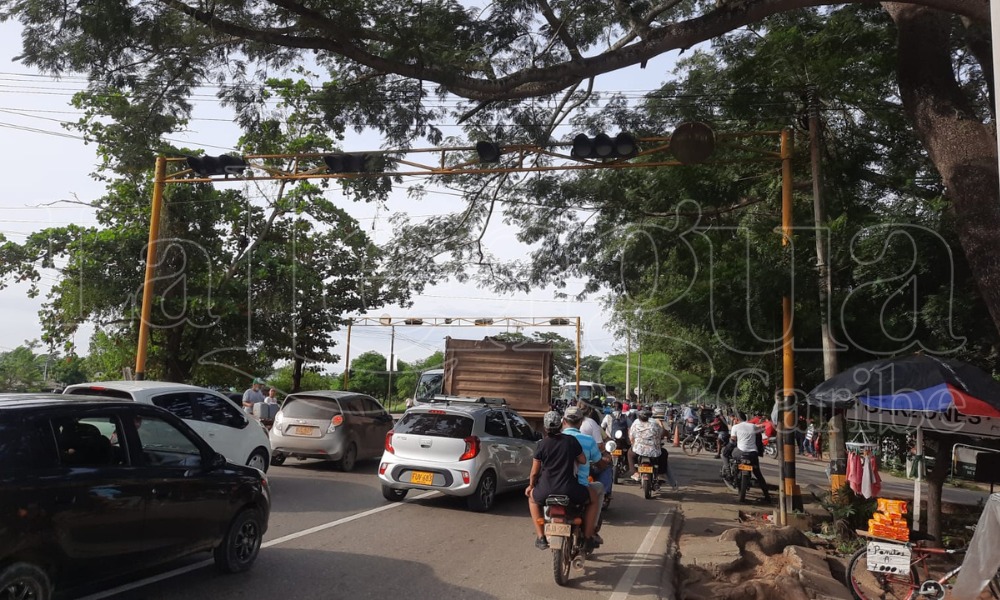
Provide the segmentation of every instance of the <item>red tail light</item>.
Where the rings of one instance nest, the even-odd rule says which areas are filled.
[[[459,461],[469,460],[476,457],[479,453],[480,449],[480,441],[478,437],[474,436],[471,436],[464,439],[466,445],[465,450],[459,458]]]
[[[550,516],[557,516],[561,517],[566,515],[565,507],[556,505],[551,505],[553,506],[549,506],[549,512]]]
[[[394,449],[392,445],[392,438],[395,431],[391,430],[386,433],[384,446],[386,451],[394,455]]]
[[[343,416],[338,414],[331,419],[331,422],[332,426],[337,427],[343,424],[344,420]]]

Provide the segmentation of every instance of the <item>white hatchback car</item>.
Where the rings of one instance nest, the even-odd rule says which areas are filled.
[[[68,386],[63,393],[93,396],[100,396],[153,404],[169,411],[182,419],[230,462],[237,464],[244,464],[266,472],[270,463],[271,449],[267,432],[259,421],[247,416],[235,402],[218,392],[202,387],[175,383],[143,380],[139,381],[113,381],[84,383]]]
[[[508,407],[502,399],[437,396],[426,403],[408,410],[386,436],[384,452],[378,470],[383,496],[390,501],[401,501],[410,489],[435,490],[447,495],[465,497],[468,508],[484,513],[492,508],[497,493],[526,488],[538,437],[524,418]]]

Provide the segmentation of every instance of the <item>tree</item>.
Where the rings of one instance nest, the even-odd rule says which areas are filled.
[[[0,353],[0,389],[9,392],[18,392],[39,391],[44,383],[41,363],[45,363],[43,357],[40,362],[38,357],[34,354],[32,347],[23,345],[12,350]]]
[[[22,2],[0,1],[1,18],[17,18],[25,27],[23,61],[47,72],[86,71],[96,92],[126,87],[141,105],[164,108],[145,112],[176,120],[189,112],[191,87],[205,78],[226,84],[219,96],[236,107],[242,120],[257,100],[255,74],[288,69],[315,55],[317,63],[328,71],[328,80],[311,96],[312,109],[332,129],[371,127],[382,131],[390,144],[404,146],[423,136],[436,143],[444,137],[434,122],[452,111],[474,136],[502,134],[505,142],[547,143],[556,124],[596,102],[588,84],[597,76],[646,62],[671,50],[684,49],[790,11],[839,3],[828,0],[768,0],[619,3],[610,11],[606,3],[588,0],[564,8],[502,0],[485,9],[444,0],[416,4],[389,2],[292,3],[273,0],[250,4],[228,0],[213,3],[211,10],[177,0],[126,4],[104,1],[54,6],[39,0]],[[985,124],[984,94],[966,86],[951,64],[957,47],[967,48],[963,65],[989,75],[993,67],[985,44],[989,17],[989,0],[912,0],[882,3],[896,24],[900,47],[899,82],[912,126],[944,179],[962,232],[963,246],[997,328],[1000,324],[1000,267],[989,255],[1000,240],[1000,215],[995,143]],[[525,287],[510,269],[494,263],[482,248],[482,230],[494,216],[500,192],[475,195],[469,208],[456,215],[432,219],[399,239],[434,249],[421,261],[401,243],[399,258],[422,267],[426,278],[466,272],[470,259],[494,285]],[[431,101],[424,82],[434,82],[436,96],[451,94],[468,99],[451,111]],[[520,101],[530,97],[553,101],[550,110]],[[505,207],[506,217],[517,222],[521,217],[518,207]],[[492,181],[513,184],[517,178],[500,173]],[[432,258],[450,252],[450,265]],[[940,11],[962,15],[961,23]],[[427,236],[443,226],[447,234]]]
[[[339,383],[336,378],[325,374],[313,368],[307,368],[301,372],[298,391],[331,390],[339,388]],[[294,373],[294,365],[288,364],[280,367],[265,379],[267,384],[280,390],[284,393],[292,393]]]
[[[350,366],[351,372],[349,387],[351,391],[360,392],[378,398],[386,399],[392,395],[389,389],[388,373],[386,369],[386,357],[375,351],[368,351],[353,359]]]

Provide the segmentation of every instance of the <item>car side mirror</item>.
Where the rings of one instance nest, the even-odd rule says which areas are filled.
[[[225,456],[220,453],[216,452],[203,463],[206,471],[211,471],[218,470],[226,466],[227,462]]]

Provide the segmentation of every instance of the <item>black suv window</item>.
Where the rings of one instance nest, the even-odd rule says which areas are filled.
[[[31,469],[52,467],[58,464],[56,449],[52,432],[47,420],[22,420],[0,420],[0,464],[4,470],[9,469]]]
[[[491,410],[487,412],[484,423],[485,433],[489,435],[501,437],[509,437],[507,425],[502,411]]]
[[[525,419],[516,413],[508,412],[507,415],[513,435],[513,437],[528,440],[535,440],[535,433]]]
[[[152,399],[153,404],[159,407],[163,408],[181,418],[191,420],[195,419],[195,414],[190,395],[183,392],[174,392],[155,396]]]
[[[288,396],[283,404],[281,410],[285,418],[314,419],[332,420],[334,416],[341,414],[341,410],[336,400],[327,398],[312,396]]]
[[[55,436],[60,463],[65,466],[73,467],[82,466],[102,466],[120,464],[124,458],[116,451],[117,441],[116,431],[122,431],[115,417],[88,417],[84,419],[68,417],[53,419],[52,425]],[[116,443],[112,444],[111,437],[116,437]]]
[[[205,392],[195,392],[190,394],[195,411],[196,419],[204,422],[234,427],[241,427],[245,421],[241,411],[234,406],[227,400],[213,394]]]
[[[154,416],[136,417],[137,433],[146,462],[151,465],[192,467],[200,464],[201,452],[197,445],[173,424]]]
[[[364,416],[364,411],[361,398],[356,396],[352,397],[342,398],[339,401],[343,410],[347,413],[353,415],[360,416]]]
[[[395,434],[411,434],[455,438],[465,438],[471,436],[474,422],[472,418],[463,415],[449,414],[434,412],[407,412],[394,427]]]

